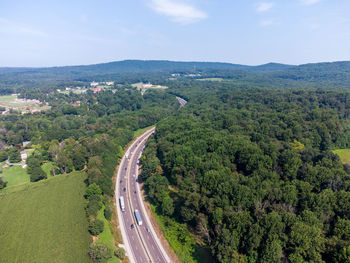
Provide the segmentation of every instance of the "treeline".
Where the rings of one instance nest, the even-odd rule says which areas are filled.
[[[337,156],[332,153],[331,149],[339,146],[348,147],[350,143],[347,139],[349,118],[349,92],[308,91],[252,90],[223,88],[219,89],[209,87],[198,97],[195,88],[193,93],[179,88],[178,92],[185,92],[191,101],[176,116],[167,118],[158,124],[154,138],[149,141],[142,160],[143,166],[142,176],[145,181],[145,188],[150,198],[158,208],[160,212],[188,225],[197,236],[204,240],[216,261],[225,262],[348,262],[350,247],[350,168],[342,164]]]

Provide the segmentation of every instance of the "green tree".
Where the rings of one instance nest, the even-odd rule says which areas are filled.
[[[21,161],[21,157],[20,152],[17,148],[13,147],[8,151],[9,161],[12,163],[17,163]]]
[[[104,228],[104,222],[98,219],[96,219],[92,221],[89,225],[89,231],[92,235],[96,236],[103,232]]]
[[[89,185],[86,190],[85,196],[88,200],[90,197],[90,196],[95,195],[100,196],[102,193],[102,191],[98,185],[94,183],[93,183]]]
[[[290,240],[291,250],[293,251],[291,256],[288,258],[293,262],[299,262],[299,259],[303,259],[305,261],[310,262],[323,262],[321,254],[324,248],[324,243],[325,241],[323,235],[322,230],[315,226],[311,226],[301,222],[297,222],[291,229]],[[298,259],[298,261],[294,260]]]
[[[7,155],[6,151],[0,151],[0,162],[6,161],[8,158],[8,153]]]
[[[0,189],[2,189],[6,187],[7,186],[7,182],[2,175],[1,177],[0,175]]]
[[[122,260],[124,260],[125,256],[125,250],[123,248],[119,248],[115,250],[115,256]]]
[[[34,169],[32,169],[30,176],[30,180],[31,182],[35,182],[40,180],[47,179],[47,175],[40,166],[36,166],[38,167],[34,167]]]
[[[88,253],[91,258],[94,262],[102,263],[106,263],[109,258],[110,260],[111,256],[111,252],[109,248],[106,245],[98,243],[99,244],[93,244],[93,242],[90,246]]]
[[[166,215],[170,216],[171,215],[174,213],[174,206],[173,201],[168,194],[164,194],[164,196],[161,202],[161,209],[163,214]]]

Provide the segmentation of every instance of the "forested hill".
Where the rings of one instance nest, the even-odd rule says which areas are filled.
[[[349,109],[350,93],[346,91],[323,91],[287,90],[216,88],[210,84],[199,89],[178,88],[178,95],[183,93],[191,100],[176,116],[168,117],[158,123],[155,135],[149,142],[142,157],[142,176],[148,196],[162,214],[187,226],[205,242],[216,262],[225,263],[239,262],[256,263],[287,262],[295,263],[314,262],[323,263],[328,262],[339,263],[350,262],[350,166],[343,165],[330,149],[350,147]]]
[[[38,68],[0,68],[0,93],[12,93],[3,91],[9,89],[35,87],[47,87],[60,85],[67,86],[67,83],[86,83],[92,81],[116,81],[124,83],[129,83],[159,79],[166,80],[172,77],[173,73],[180,74],[181,78],[220,78],[248,83],[252,86],[263,86],[290,87],[350,87],[350,62],[340,62],[307,64],[298,66],[272,63],[256,66],[251,66],[227,63],[211,62],[183,62],[152,60],[126,60],[92,65]]]

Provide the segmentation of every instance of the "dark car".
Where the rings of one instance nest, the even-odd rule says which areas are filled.
[[[133,223],[131,226],[131,229],[135,229],[133,228],[135,227]]]
[[[125,186],[123,189],[124,193],[126,190]]]

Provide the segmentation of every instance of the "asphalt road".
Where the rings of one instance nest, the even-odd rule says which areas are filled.
[[[176,98],[180,104],[180,107],[184,107],[186,105],[187,101],[179,97],[176,97]]]
[[[138,162],[145,144],[148,138],[154,131],[153,129],[146,132],[137,139],[129,148],[123,158],[119,167],[118,176],[116,186],[116,198],[118,217],[125,247],[131,263],[135,262],[139,263],[154,262],[166,263],[170,261],[154,231],[144,207],[138,184]],[[139,211],[142,219],[142,225],[138,225],[134,213],[136,209]],[[126,211],[122,212],[119,201],[119,196],[124,196],[125,210]]]

